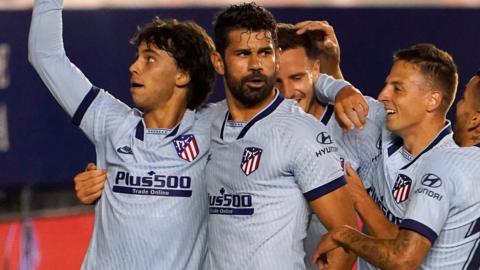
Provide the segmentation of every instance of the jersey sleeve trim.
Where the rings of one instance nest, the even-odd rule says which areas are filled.
[[[432,229],[425,225],[417,221],[410,219],[404,219],[399,226],[400,229],[405,229],[413,231],[418,233],[427,238],[431,243],[433,245],[438,236]]]
[[[346,179],[342,176],[338,178],[333,180],[326,184],[312,190],[305,193],[304,194],[305,198],[310,202],[329,193],[334,191],[339,188],[347,184]]]
[[[74,114],[72,118],[72,123],[77,126],[79,126],[82,120],[84,115],[91,104],[95,99],[99,93],[100,89],[94,86],[90,89],[90,90],[86,95],[78,107]]]

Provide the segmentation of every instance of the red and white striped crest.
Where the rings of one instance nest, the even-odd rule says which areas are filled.
[[[397,203],[400,203],[408,199],[412,184],[412,180],[407,176],[400,173],[397,177],[396,181],[392,190],[392,194],[394,198]]]
[[[199,149],[196,141],[194,135],[190,134],[186,134],[188,135],[182,135],[178,137],[173,140],[173,143],[177,152],[178,156],[183,159],[190,162],[194,160],[198,155],[199,153]]]
[[[242,170],[247,176],[257,170],[259,166],[261,157],[263,150],[259,148],[251,147],[247,147],[244,151],[242,160],[241,164],[241,168]]]

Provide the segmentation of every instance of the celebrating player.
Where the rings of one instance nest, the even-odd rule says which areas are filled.
[[[131,93],[134,104],[144,112],[130,108],[106,92],[92,85],[88,80],[66,57],[62,39],[62,0],[35,0],[29,39],[29,59],[44,82],[57,100],[95,145],[97,154],[97,166],[108,171],[107,187],[95,210],[95,226],[90,245],[81,269],[201,269],[206,257],[206,221],[207,215],[204,167],[210,142],[208,117],[201,117],[194,111],[204,103],[212,89],[215,73],[209,57],[214,48],[213,43],[204,30],[195,23],[156,19],[139,30],[133,40],[138,56],[130,67],[131,77]]]
[[[233,5],[220,13],[215,23],[215,39],[217,51],[211,59],[218,73],[224,75],[228,109],[214,118],[211,132],[212,138],[209,160],[206,167],[207,185],[210,209],[208,230],[212,269],[305,269],[303,242],[308,214],[308,202],[323,224],[330,229],[345,223],[355,227],[353,208],[347,194],[336,146],[325,127],[303,113],[294,101],[283,99],[275,89],[277,57],[276,23],[271,13],[254,4]],[[332,260],[338,263],[334,268],[348,269],[353,262],[353,256],[337,253]]]
[[[352,228],[346,227],[335,229],[323,238],[318,250],[317,256],[335,247],[342,247],[351,250],[371,263],[383,269],[480,269],[480,206],[478,176],[474,170],[480,166],[480,71],[469,82],[465,88],[462,99],[457,106],[455,132],[455,140],[463,148],[444,148],[426,158],[416,175],[416,183],[412,190],[406,212],[401,223],[399,232],[395,239],[380,239],[367,236]]]

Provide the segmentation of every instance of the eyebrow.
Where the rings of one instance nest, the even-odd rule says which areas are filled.
[[[141,53],[151,53],[157,55],[158,55],[160,54],[155,51],[155,50],[148,48],[146,49],[141,50]]]
[[[303,76],[307,73],[305,72],[299,72],[297,73],[296,73],[289,75],[290,79],[292,77],[300,76]]]

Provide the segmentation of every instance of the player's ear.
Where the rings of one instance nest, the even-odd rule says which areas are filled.
[[[211,55],[211,61],[216,71],[219,75],[223,75],[225,74],[225,70],[224,63],[223,59],[221,55],[218,51],[214,51]]]
[[[428,112],[432,112],[438,109],[441,105],[442,99],[443,99],[443,95],[441,91],[437,89],[432,89],[427,95],[426,104],[426,108]]]
[[[471,117],[470,121],[469,130],[473,130],[472,131],[476,137],[480,137],[480,111],[476,111]]]
[[[176,86],[181,88],[185,87],[190,83],[191,79],[190,75],[188,71],[180,70],[177,72],[175,84]]]

